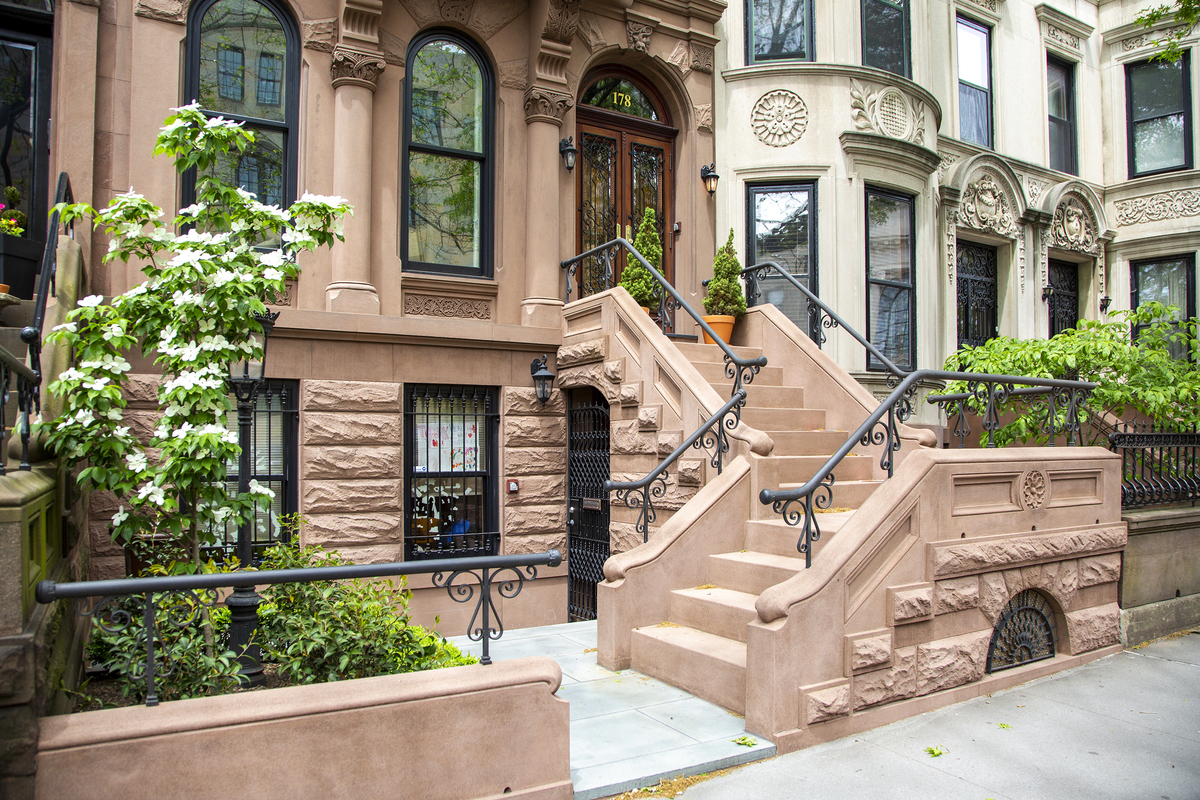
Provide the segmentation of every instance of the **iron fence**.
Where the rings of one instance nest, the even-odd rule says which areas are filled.
[[[1120,423],[1108,437],[1109,448],[1122,457],[1122,507],[1126,509],[1185,503],[1195,504],[1200,498],[1200,432],[1195,427],[1190,431],[1170,431],[1156,430],[1148,423]]]

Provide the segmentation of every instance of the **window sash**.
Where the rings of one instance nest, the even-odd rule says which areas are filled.
[[[1126,94],[1128,170],[1130,178],[1146,175],[1191,168],[1193,161],[1190,62],[1190,51],[1185,51],[1180,61],[1172,65],[1164,65],[1157,62],[1144,62],[1126,65]],[[1143,75],[1163,76],[1170,69],[1178,81],[1178,96],[1173,99],[1169,97],[1143,97],[1139,106],[1139,83],[1143,93],[1151,91],[1153,83],[1139,78]]]
[[[818,294],[817,245],[816,183],[804,183],[752,185],[747,186],[747,264],[756,264],[768,259],[777,261],[811,291]],[[811,338],[818,340],[819,332],[812,327],[807,299],[784,278],[771,271],[764,274],[759,282],[759,304],[773,304],[800,328],[808,331]]]
[[[862,63],[866,66],[871,66],[906,77],[911,77],[911,53],[909,7],[907,0],[862,0],[861,14],[862,24]],[[884,57],[887,43],[894,44],[890,49],[890,59]],[[883,46],[871,46],[873,41]]]
[[[991,29],[962,17],[957,17],[956,33],[958,50],[959,112],[959,138],[990,148],[993,146],[991,95]],[[970,42],[978,44],[974,60],[971,51]]]
[[[815,57],[813,42],[813,0],[745,0],[747,64],[786,60],[813,61]],[[771,35],[760,37],[760,30]],[[778,24],[778,28],[772,28],[773,24]]]
[[[1077,174],[1077,163],[1074,70],[1073,66],[1050,58],[1047,63],[1048,121],[1049,143],[1048,162],[1051,169],[1071,174]],[[1064,115],[1057,115],[1053,112],[1055,92],[1061,95],[1061,110]]]
[[[865,193],[866,227],[866,301],[867,339],[900,369],[914,370],[916,359],[915,262],[915,205],[911,197],[868,188]],[[881,220],[879,212],[884,208],[873,209],[872,200],[901,204],[901,215],[889,214]],[[886,369],[885,365],[868,352],[866,369],[876,371]]]

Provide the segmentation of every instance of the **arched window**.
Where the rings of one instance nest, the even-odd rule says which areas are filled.
[[[404,222],[400,236],[405,270],[484,277],[491,276],[493,81],[486,57],[472,42],[449,30],[432,30],[415,39],[409,49],[406,66],[403,147]]]
[[[188,18],[186,94],[188,102],[198,102],[205,113],[245,123],[256,135],[256,143],[239,156],[234,154],[214,167],[224,182],[241,186],[266,204],[287,205],[295,198],[297,153],[296,130],[298,101],[299,41],[296,26],[289,12],[274,0],[202,0],[193,6]],[[183,198],[185,205],[195,201],[194,175],[184,183]]]

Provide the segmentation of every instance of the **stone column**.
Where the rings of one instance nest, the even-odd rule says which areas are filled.
[[[526,89],[524,105],[527,128],[526,184],[527,194],[525,299],[522,304],[522,324],[537,327],[557,327],[561,324],[562,290],[564,286],[559,251],[559,228],[560,172],[563,168],[558,151],[562,122],[573,101],[570,95],[537,86]]]
[[[380,313],[379,297],[370,279],[370,244],[372,232],[372,144],[373,94],[378,76],[386,64],[382,54],[339,45],[335,48],[331,65],[332,84],[335,91],[334,113],[333,186],[334,194],[344,197],[354,206],[354,214],[345,221],[345,240],[332,249],[332,281],[326,289],[327,311],[373,314]]]

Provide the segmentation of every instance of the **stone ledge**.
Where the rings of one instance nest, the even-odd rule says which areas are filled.
[[[936,579],[941,579],[977,573],[1061,560],[1082,555],[1090,555],[1121,550],[1126,545],[1127,535],[1123,522],[1120,526],[1103,526],[1099,528],[1076,529],[1047,533],[1007,534],[964,541],[937,542],[928,544],[931,571]]]
[[[1120,610],[1119,623],[1119,635],[1121,644],[1126,647],[1137,645],[1164,636],[1200,626],[1200,595],[1191,595]]]

